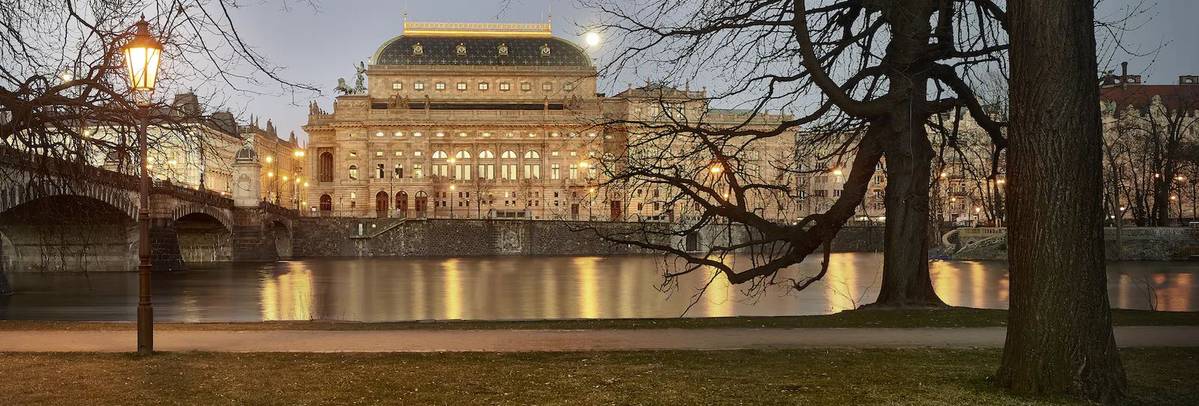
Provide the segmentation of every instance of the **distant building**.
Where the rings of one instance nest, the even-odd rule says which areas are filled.
[[[405,22],[403,34],[382,44],[354,87],[344,82],[338,87],[348,94],[338,96],[330,113],[313,104],[305,130],[309,135],[308,164],[314,177],[307,194],[308,210],[325,215],[399,217],[509,218],[624,221],[668,219],[684,213],[686,203],[668,204],[670,190],[604,184],[605,168],[635,153],[627,147],[644,131],[636,126],[602,126],[605,120],[622,117],[652,117],[665,99],[677,98],[691,114],[704,114],[716,120],[738,120],[744,112],[708,110],[703,92],[650,86],[630,89],[610,97],[596,93],[596,69],[589,56],[581,47],[552,35],[550,24],[473,24]],[[760,205],[773,217],[786,217],[775,203]],[[762,115],[754,120],[777,123],[780,115]],[[779,140],[789,150],[795,138]]]
[[[269,119],[265,129],[259,128],[255,119],[245,126],[239,126],[231,112],[205,113],[197,96],[191,93],[175,94],[170,110],[155,113],[175,117],[167,127],[151,126],[146,130],[150,147],[148,151],[148,168],[152,178],[187,188],[213,191],[229,196],[234,192],[233,165],[235,154],[244,144],[245,138],[252,137],[252,145],[262,157],[282,156],[287,158],[276,164],[263,162],[262,200],[277,201],[285,207],[299,207],[294,204],[284,204],[295,200],[295,189],[272,181],[275,172],[288,176],[289,181],[302,177],[302,167],[292,155],[301,149],[293,135],[290,140],[279,139]],[[88,159],[92,165],[136,175],[137,132],[132,128],[119,128],[90,123],[84,133],[92,140]]]

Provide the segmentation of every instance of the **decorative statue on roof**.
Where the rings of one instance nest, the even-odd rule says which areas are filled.
[[[366,70],[365,63],[360,61],[360,62],[356,67],[356,84],[354,90],[355,94],[364,94],[366,90],[364,82],[364,77]]]
[[[344,95],[354,94],[354,89],[349,86],[344,78],[338,78],[338,86],[334,89]]]

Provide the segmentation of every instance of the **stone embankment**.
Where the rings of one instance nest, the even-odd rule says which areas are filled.
[[[1176,260],[1192,260],[1199,259],[1199,228],[1191,227],[1123,227],[1119,229],[1108,226],[1105,230],[1105,252],[1108,260],[1153,261]],[[963,228],[948,232],[943,239],[943,244],[948,247],[949,257],[958,260],[1007,260],[1007,236],[1005,228]]]
[[[638,235],[647,223],[557,221],[543,220],[413,219],[376,219],[324,217],[300,219],[294,233],[294,252],[297,257],[340,257],[443,256],[542,255],[613,255],[647,253],[652,252],[633,245],[612,243],[599,236],[617,234]],[[840,252],[878,251],[882,245],[882,227],[847,227],[834,242],[833,249]],[[669,245],[688,251],[701,252],[715,244],[726,245],[730,233],[722,225],[702,230],[694,236],[669,236]],[[666,243],[666,236],[650,236],[658,243]],[[647,227],[670,227],[668,223],[655,223]],[[743,237],[734,232],[730,238],[737,240]]]

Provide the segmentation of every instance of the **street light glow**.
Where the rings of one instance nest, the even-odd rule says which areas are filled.
[[[138,105],[145,106],[149,105],[156,83],[158,70],[162,52],[162,44],[149,33],[149,24],[143,17],[135,25],[135,33],[133,39],[123,47],[122,51],[125,61],[130,87],[135,96],[135,101]]]
[[[590,31],[592,32],[587,32],[584,36],[585,43],[590,47],[594,47],[598,46],[601,42],[601,37],[598,32]]]

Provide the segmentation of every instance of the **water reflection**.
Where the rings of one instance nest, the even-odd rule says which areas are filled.
[[[157,274],[154,279],[156,317],[162,321],[231,321],[327,319],[373,321],[447,319],[520,319],[677,317],[695,300],[694,293],[708,284],[708,293],[697,301],[686,315],[696,317],[820,314],[855,308],[876,298],[880,278],[881,256],[877,254],[833,254],[825,279],[798,293],[780,286],[747,298],[744,286],[731,285],[713,269],[703,269],[680,280],[673,290],[659,291],[663,262],[660,257],[549,257],[338,259],[293,261],[259,266],[233,265],[174,274]],[[131,320],[135,317],[136,273],[94,273],[90,274],[9,274],[19,294],[0,299],[0,319],[35,319]],[[1179,311],[1199,309],[1199,287],[1194,279],[1199,270],[1193,263],[1124,263],[1109,263],[1109,291],[1113,307]],[[1006,308],[1009,283],[1004,262],[934,262],[930,270],[936,292],[950,305],[993,308]],[[780,278],[799,278],[819,271],[819,263],[814,261],[785,270]],[[736,267],[747,266],[728,259]]]

